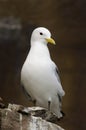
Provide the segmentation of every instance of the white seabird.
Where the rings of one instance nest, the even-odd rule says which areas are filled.
[[[38,27],[32,32],[30,44],[31,44],[31,47],[28,55],[25,61],[21,71],[21,82],[25,89],[27,94],[31,96],[32,100],[36,101],[36,105],[46,108],[47,108],[51,111],[56,114],[58,118],[62,118],[61,107],[62,95],[63,97],[65,93],[62,87],[59,77],[58,73],[58,69],[56,65],[51,59],[48,47],[47,48],[47,43],[50,43],[55,44],[55,41],[51,38],[51,34],[49,30],[43,27]]]

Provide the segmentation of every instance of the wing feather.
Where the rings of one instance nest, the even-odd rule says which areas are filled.
[[[59,88],[58,86],[58,90],[57,94],[59,97],[60,102],[61,100],[63,95],[64,97],[65,93],[62,87],[60,78],[59,73],[59,72],[58,68],[54,62],[53,63],[53,70],[58,82],[59,82],[60,86]]]

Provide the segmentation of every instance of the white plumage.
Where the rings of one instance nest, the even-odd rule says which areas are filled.
[[[31,38],[31,47],[28,55],[24,64],[22,68],[21,75],[21,80],[22,84],[24,87],[26,91],[31,97],[34,100],[36,100],[36,104],[42,107],[47,108],[48,108],[48,103],[50,103],[50,110],[56,114],[58,118],[62,117],[61,109],[61,105],[62,95],[63,97],[65,93],[63,89],[62,88],[59,78],[59,76],[57,72],[57,67],[53,61],[51,59],[49,51],[47,45],[48,42],[54,44],[55,44],[55,41],[51,38],[51,34],[49,30],[43,27],[38,27],[40,28],[36,28],[32,33]]]

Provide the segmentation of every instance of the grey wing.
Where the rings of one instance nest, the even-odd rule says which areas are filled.
[[[60,84],[61,84],[61,81],[59,75],[59,71],[57,67],[56,66],[55,74]],[[62,97],[59,93],[57,94],[60,102],[62,101]]]
[[[59,71],[56,65],[55,70],[55,74],[60,84],[61,84],[60,76],[59,75]]]
[[[57,94],[60,102],[61,102],[62,98],[62,95],[63,97],[65,93],[63,89],[62,90],[61,80],[60,80],[58,67],[56,66],[54,62],[53,63],[54,71],[55,77],[56,75],[57,80],[60,84],[61,85],[60,88],[57,89],[59,90]]]
[[[60,111],[63,116],[65,116],[65,114],[62,110],[62,96],[66,95],[65,94],[64,90],[62,88],[63,93],[61,95],[58,91],[57,94],[59,100],[60,106]],[[55,65],[55,62],[54,65],[54,70],[55,76],[56,76],[59,83],[61,84],[61,80],[60,80],[58,67]]]

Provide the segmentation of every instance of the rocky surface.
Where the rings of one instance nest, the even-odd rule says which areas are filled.
[[[50,113],[47,114],[44,113],[47,113],[47,110],[44,109],[39,107],[33,107],[35,108],[31,107],[25,108],[24,106],[13,104],[9,104],[7,108],[0,108],[0,130],[16,130],[14,129],[19,130],[64,130],[64,129],[57,125],[46,121],[46,117],[48,117],[49,120],[49,114],[51,114],[53,117],[54,115]]]

